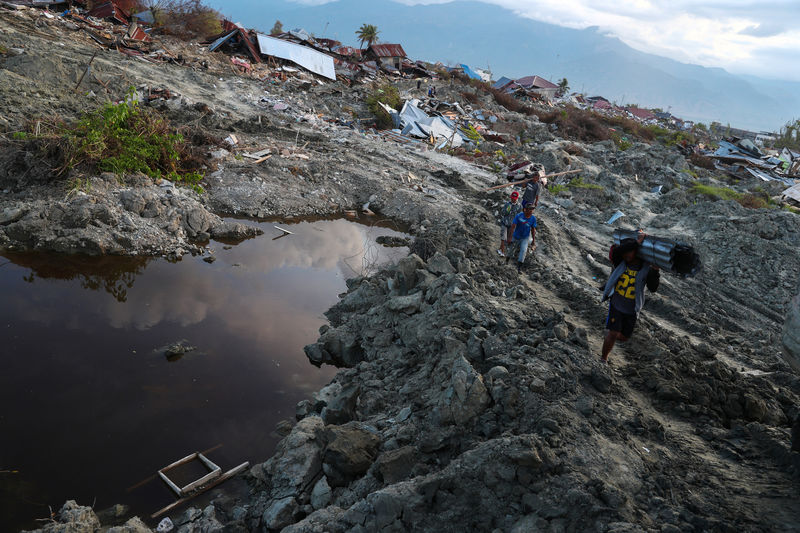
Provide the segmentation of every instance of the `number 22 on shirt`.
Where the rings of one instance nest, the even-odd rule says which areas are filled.
[[[617,294],[627,299],[635,299],[635,286],[637,271],[628,268],[624,273],[622,273],[617,283],[615,290]]]

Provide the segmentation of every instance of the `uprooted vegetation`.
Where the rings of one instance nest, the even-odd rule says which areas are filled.
[[[394,85],[387,83],[376,88],[367,98],[366,102],[369,110],[376,118],[376,125],[381,129],[389,129],[393,127],[393,122],[391,116],[380,104],[383,104],[399,111],[403,103],[398,90]]]
[[[107,104],[100,109],[89,113],[75,123],[69,123],[54,117],[31,121],[28,132],[19,132],[14,136],[18,139],[31,142],[55,164],[56,176],[63,176],[73,169],[79,170],[112,172],[120,177],[130,173],[140,172],[154,179],[165,179],[190,186],[198,192],[203,192],[199,184],[204,177],[203,170],[208,166],[208,156],[199,144],[219,143],[214,138],[191,131],[187,128],[176,129],[157,111],[143,107],[133,100],[132,91],[127,98],[118,104]]]

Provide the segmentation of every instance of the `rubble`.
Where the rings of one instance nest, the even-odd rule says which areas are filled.
[[[793,342],[799,265],[800,222],[795,214],[779,209],[749,209],[734,201],[715,201],[691,193],[694,183],[722,184],[718,173],[704,168],[696,177],[680,149],[635,139],[623,150],[612,139],[595,142],[566,138],[534,115],[512,111],[457,79],[437,87],[438,98],[429,98],[402,71],[424,67],[403,59],[398,74],[376,66],[368,75],[342,76],[343,65],[368,65],[351,50],[296,30],[279,39],[335,56],[336,82],[267,56],[256,63],[245,41],[255,45],[257,36],[236,26],[216,49],[154,35],[132,55],[121,55],[128,27],[64,16],[37,30],[67,41],[53,53],[49,38],[28,35],[39,15],[28,8],[0,11],[10,42],[25,42],[23,53],[3,60],[3,117],[10,132],[43,108],[72,118],[104,99],[87,96],[89,89],[119,100],[132,83],[140,99],[177,123],[195,122],[229,143],[210,147],[217,167],[203,177],[204,194],[140,176],[88,175],[85,186],[56,182],[41,159],[8,140],[0,158],[0,248],[107,254],[204,254],[207,239],[248,238],[255,230],[226,216],[266,219],[371,212],[409,227],[412,254],[395,264],[350,280],[317,339],[304,350],[311,364],[340,367],[330,386],[298,404],[295,423],[269,459],[248,470],[251,493],[235,501],[217,496],[203,509],[190,509],[171,518],[178,531],[376,531],[502,530],[649,531],[785,530],[795,527],[800,511],[796,499],[800,466],[789,435],[800,404],[800,380],[780,350]],[[605,311],[597,288],[610,270],[603,260],[613,239],[612,221],[692,245],[704,259],[705,271],[688,280],[665,275],[660,291],[649,298],[636,333],[610,369],[597,361]],[[537,254],[520,276],[496,257],[496,212],[509,191],[495,188],[533,167],[564,175],[541,193]],[[400,131],[377,132],[363,114],[370,77],[395,82],[407,106],[398,115]],[[100,527],[92,510],[69,501],[57,522],[44,524],[42,531],[93,531]],[[734,145],[743,166],[783,176],[787,168]],[[92,72],[110,81],[107,94],[96,80],[86,80],[83,94],[71,89],[96,49]],[[433,122],[449,129],[437,137]]]

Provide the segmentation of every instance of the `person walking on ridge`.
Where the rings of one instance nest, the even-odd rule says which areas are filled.
[[[519,247],[519,253],[517,259],[517,271],[520,272],[529,246],[533,243],[533,249],[535,249],[535,238],[537,223],[536,217],[533,214],[533,205],[529,204],[523,208],[523,212],[516,215],[511,226],[512,238],[512,249],[518,245]],[[506,262],[510,260],[510,255],[506,258]]]
[[[511,243],[513,234],[512,229],[512,225],[517,215],[522,211],[522,207],[518,200],[519,196],[519,192],[515,190],[511,192],[509,201],[504,204],[500,211],[500,231],[501,243],[497,253],[502,257],[505,257],[506,249],[507,244]]]
[[[640,229],[637,239],[625,239],[618,245],[612,246],[609,257],[614,268],[605,286],[602,301],[610,300],[608,314],[605,325],[606,330],[601,357],[602,362],[608,363],[608,357],[616,342],[625,342],[630,338],[635,327],[638,315],[645,302],[645,286],[651,292],[656,292],[660,282],[660,272],[659,267],[644,261],[637,256],[637,251],[647,235]]]

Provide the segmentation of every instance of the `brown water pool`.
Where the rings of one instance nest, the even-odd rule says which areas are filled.
[[[175,499],[164,486],[155,480],[131,491],[125,490],[153,475],[158,469],[190,453],[217,447],[208,456],[224,470],[247,460],[252,464],[267,459],[278,440],[273,431],[278,420],[294,417],[294,405],[328,382],[335,372],[330,368],[317,369],[308,363],[301,348],[317,339],[319,327],[326,322],[323,314],[346,289],[345,279],[407,254],[407,248],[388,248],[375,244],[377,236],[404,236],[391,229],[343,219],[278,223],[295,234],[284,236],[269,223],[261,223],[266,235],[232,246],[212,242],[217,260],[211,264],[190,255],[173,264],[163,259],[93,258],[36,254],[8,254],[0,257],[0,532],[36,527],[35,518],[45,518],[68,498],[99,510],[121,502],[143,518]],[[158,348],[183,340],[197,348],[171,363]]]

